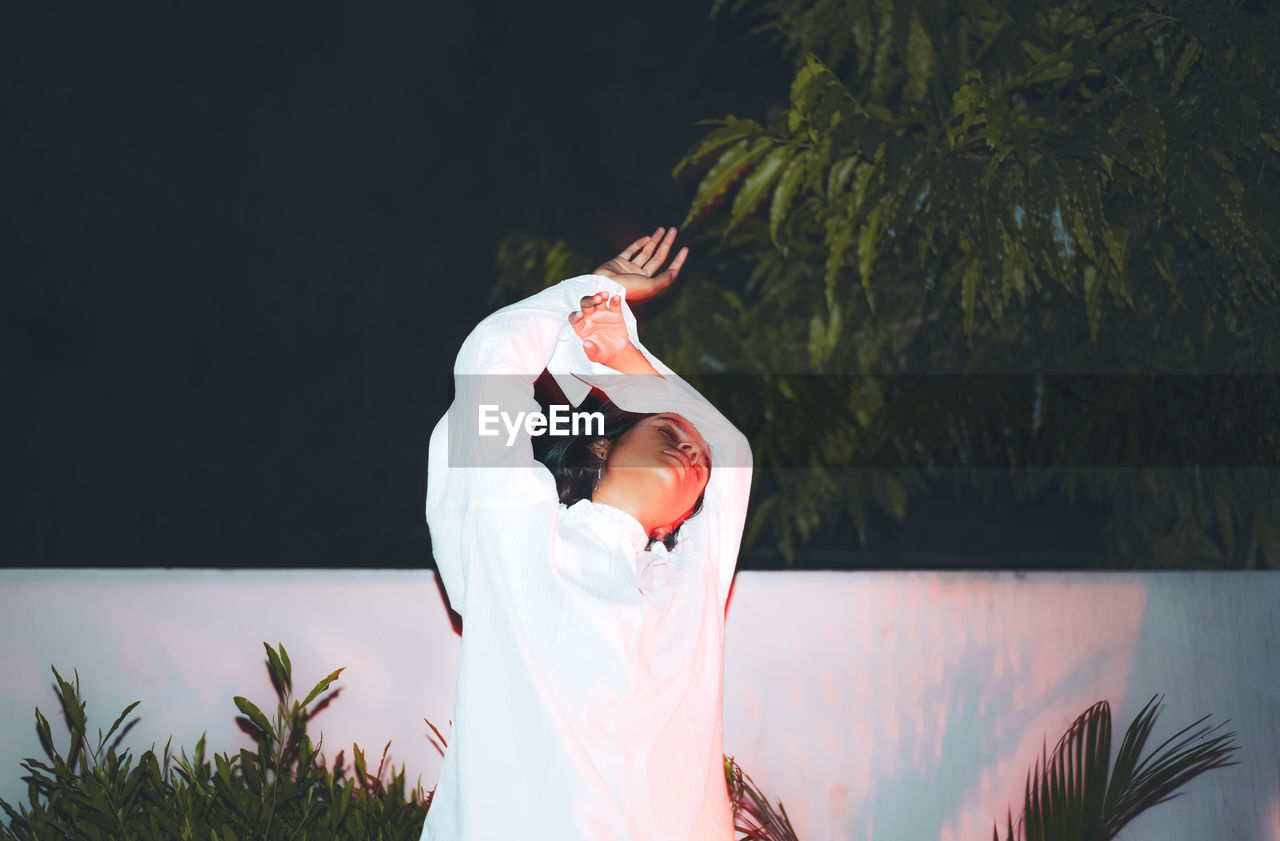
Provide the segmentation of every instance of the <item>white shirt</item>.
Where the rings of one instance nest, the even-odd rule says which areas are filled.
[[[437,566],[453,607],[465,618],[452,731],[422,837],[427,841],[694,841],[730,841],[734,836],[723,766],[721,711],[724,610],[743,531],[752,460],[746,439],[698,393],[640,346],[629,307],[623,310],[632,341],[663,376],[620,376],[589,360],[566,319],[583,297],[601,291],[626,297],[624,288],[608,278],[588,274],[562,282],[486,318],[466,339],[455,363],[455,402],[431,435],[426,509]],[[480,404],[499,404],[506,413],[538,410],[532,384],[545,366],[576,405],[594,384],[625,410],[677,412],[694,424],[711,447],[712,469],[701,512],[684,523],[676,549],[646,548],[642,524],[620,509],[586,500],[561,506],[551,472],[534,460],[528,435],[479,437],[475,418]]]

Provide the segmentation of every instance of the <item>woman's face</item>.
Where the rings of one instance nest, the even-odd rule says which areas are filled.
[[[669,531],[686,517],[707,485],[710,473],[710,448],[692,423],[675,413],[665,413],[644,418],[616,440],[609,449],[604,473],[594,496],[597,501],[606,501],[632,513],[652,535],[656,531]]]

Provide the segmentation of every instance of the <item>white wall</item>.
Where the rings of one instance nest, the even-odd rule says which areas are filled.
[[[1010,803],[1019,803],[1026,774],[1047,739],[1049,749],[1075,716],[1099,698],[1111,701],[1116,744],[1133,715],[1155,692],[1168,695],[1151,746],[1207,713],[1240,733],[1239,765],[1211,772],[1131,824],[1131,838],[1280,840],[1280,626],[1273,608],[1280,603],[1280,576],[1267,573],[740,573],[729,606],[725,674],[725,748],[769,795],[784,802],[802,841],[838,839],[986,839]],[[3,694],[0,698],[0,797],[13,802],[25,796],[19,760],[40,755],[32,711],[57,712],[50,663],[67,677],[78,668],[92,728],[106,728],[127,703],[141,699],[131,746],[193,745],[203,730],[217,751],[248,743],[234,724],[236,693],[264,702],[273,699],[261,643],[284,642],[294,662],[295,685],[303,692],[330,670],[344,665],[341,696],[315,720],[329,756],[355,741],[374,757],[390,739],[392,757],[431,788],[440,764],[423,717],[447,732],[459,646],[433,573],[383,571],[297,572],[0,570]],[[65,745],[65,732],[55,719],[55,740]]]

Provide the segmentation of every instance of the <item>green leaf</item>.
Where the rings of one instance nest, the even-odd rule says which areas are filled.
[[[365,757],[363,752],[358,745],[353,743],[353,754],[354,764],[357,776],[363,786],[367,778],[367,769]]]
[[[134,701],[125,708],[111,726],[107,732],[102,738],[103,743],[109,740],[124,721],[128,714],[140,704],[140,701]]]
[[[287,697],[289,690],[289,678],[280,657],[265,641],[263,644],[267,654],[269,675],[278,698],[282,700]]]
[[[86,766],[84,753],[87,734],[85,710],[85,703],[79,699],[79,685],[78,670],[73,670],[75,685],[63,679],[54,667],[52,670],[59,689],[59,698],[65,721],[71,736],[70,745],[66,761],[68,767],[76,768],[78,759],[82,767]]]
[[[264,737],[269,737],[273,731],[266,717],[260,709],[245,697],[241,696],[234,696],[233,700],[236,706],[261,732]]]
[[[872,290],[872,268],[876,255],[876,248],[881,235],[881,222],[885,209],[885,202],[881,201],[876,203],[859,229],[857,244],[857,264],[862,287],[869,307],[874,313],[875,302]]]
[[[809,324],[809,338],[808,345],[810,366],[819,370],[829,356],[830,350],[826,344],[827,333],[822,319],[816,311],[811,317]]]
[[[326,677],[316,684],[301,703],[302,707],[306,707],[331,685],[345,669],[345,666],[332,672]]]
[[[868,116],[880,122],[888,124],[896,124],[897,120],[889,109],[881,105],[870,102],[860,104],[860,110]]]
[[[855,242],[855,229],[853,220],[833,215],[829,220],[826,236],[827,255],[824,282],[825,297],[830,307],[836,283],[841,273],[846,267],[846,255]]]
[[[706,156],[717,149],[744,138],[760,134],[761,126],[753,120],[741,120],[729,115],[723,122],[722,126],[701,138],[690,152],[677,164],[672,173],[672,178],[678,178],[684,169],[688,166],[697,164]]]
[[[789,131],[795,133],[810,116],[823,91],[834,83],[838,85],[830,71],[817,57],[810,53],[805,55],[804,61],[799,68],[791,86],[789,98],[791,105],[788,124]]]
[[[231,783],[231,761],[227,755],[219,753],[214,755],[215,771],[215,780],[220,781],[224,787],[230,787]]]
[[[717,199],[724,195],[741,173],[767,152],[772,144],[768,138],[758,137],[754,141],[745,139],[739,141],[723,152],[698,185],[693,203],[683,223],[686,226]]]
[[[279,655],[283,665],[284,674],[287,682],[286,685],[291,692],[291,680],[292,664],[283,643],[278,643],[278,647]]]
[[[829,169],[826,185],[826,195],[829,202],[835,199],[848,181],[850,175],[859,164],[860,156],[856,154],[845,157],[837,162]],[[863,164],[863,168],[869,168],[869,164]],[[857,190],[855,185],[855,195]]]
[[[816,98],[816,90],[815,80],[820,74],[821,66],[811,54],[807,54],[804,61],[800,64],[790,86],[789,95],[789,101],[792,107],[791,113],[799,120],[811,109],[812,100]],[[795,132],[799,127],[798,123],[793,122],[788,124],[790,132]]]
[[[1097,262],[1098,256],[1090,229],[1083,216],[1077,209],[1071,208],[1066,214],[1070,219],[1075,240],[1081,247],[1090,260]]]
[[[855,177],[852,193],[853,204],[851,211],[851,215],[855,216],[862,213],[869,193],[873,185],[878,186],[883,180],[884,169],[881,165],[886,144],[881,143],[878,147],[872,161],[858,164],[855,171]]]
[[[802,152],[789,161],[779,178],[770,203],[770,237],[775,246],[780,248],[779,231],[791,207],[793,199],[803,181],[806,165],[806,153]]]
[[[57,754],[52,740],[50,724],[37,707],[35,711],[37,733],[43,750],[52,760]]]
[[[783,145],[772,148],[761,162],[754,167],[746,177],[734,200],[731,212],[730,232],[737,228],[765,197],[786,164],[790,162],[793,150],[788,146]]]
[[[1191,66],[1203,52],[1198,42],[1194,39],[1189,38],[1180,57],[1174,76],[1169,94],[1170,98],[1175,97],[1184,80]]]

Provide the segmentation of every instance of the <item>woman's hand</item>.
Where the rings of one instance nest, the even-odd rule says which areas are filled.
[[[652,235],[641,238],[633,243],[620,254],[597,268],[593,273],[613,279],[624,287],[630,301],[640,301],[658,294],[672,284],[688,256],[688,247],[681,248],[665,271],[655,274],[665,261],[676,236],[676,228],[672,228],[663,236],[664,229],[660,227]]]
[[[661,375],[641,352],[631,343],[622,311],[622,301],[620,296],[610,297],[604,292],[582,298],[580,304],[581,310],[569,315],[569,322],[583,342],[584,350],[589,360],[599,363],[625,374]]]
[[[607,293],[602,292],[581,299],[581,310],[570,314],[569,322],[582,341],[587,357],[592,361],[611,367],[617,357],[632,346],[621,308],[621,298],[617,296],[609,297]]]

